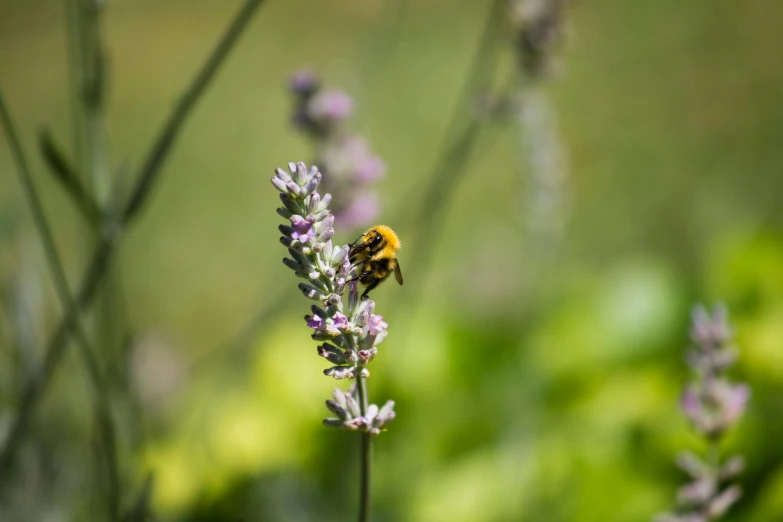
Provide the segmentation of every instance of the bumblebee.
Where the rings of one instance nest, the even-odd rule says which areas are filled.
[[[378,225],[369,229],[350,245],[349,258],[352,266],[358,269],[357,275],[352,281],[357,280],[366,287],[361,297],[366,298],[368,293],[386,279],[393,272],[397,282],[402,286],[403,278],[396,254],[401,245],[400,240],[392,229],[383,225]]]

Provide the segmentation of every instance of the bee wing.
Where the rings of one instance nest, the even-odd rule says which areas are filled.
[[[396,281],[400,284],[398,285],[403,285],[403,278],[400,267],[399,263],[397,263],[394,269],[394,274]]]

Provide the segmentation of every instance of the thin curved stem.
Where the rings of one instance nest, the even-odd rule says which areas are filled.
[[[43,245],[48,265],[53,277],[56,293],[64,310],[79,309],[75,299],[69,288],[62,262],[56,248],[51,228],[46,218],[38,192],[33,181],[32,176],[13,121],[0,91],[0,119],[6,131],[11,151],[17,165],[17,171],[32,213],[35,225]],[[77,312],[70,324],[74,332],[94,390],[98,420],[104,441],[103,448],[105,455],[108,474],[108,491],[110,510],[110,520],[117,520],[119,513],[119,487],[114,424],[106,401],[105,384],[102,378],[96,358]],[[30,412],[29,394],[22,393],[18,415],[26,417]],[[21,440],[18,430],[12,430],[9,443]],[[7,463],[3,460],[3,470]]]
[[[489,9],[479,42],[452,116],[443,144],[416,213],[410,214],[421,223],[426,223],[426,227],[418,227],[422,230],[426,229],[428,238],[438,237],[442,223],[442,214],[466,173],[470,158],[481,130],[482,122],[470,114],[471,101],[480,91],[482,87],[490,85],[495,76],[501,55],[499,44],[503,33],[499,28],[504,22],[503,14],[506,7],[506,0],[495,0]],[[435,241],[422,241],[412,253],[414,258],[409,262],[423,272],[429,263]]]
[[[361,433],[360,456],[360,485],[359,514],[358,518],[359,522],[369,522],[370,512],[371,483],[372,459],[372,441],[370,433]],[[356,380],[356,384],[358,392],[360,411],[363,417],[366,415],[368,404],[366,381],[361,375],[357,375]]]

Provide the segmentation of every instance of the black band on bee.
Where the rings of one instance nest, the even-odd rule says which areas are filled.
[[[382,235],[376,232],[375,232],[373,237],[371,238],[368,246],[370,250],[374,251],[378,250],[384,246],[385,241]]]

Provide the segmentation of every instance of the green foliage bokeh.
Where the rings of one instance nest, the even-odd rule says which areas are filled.
[[[557,114],[557,126],[568,161],[566,225],[557,254],[547,259],[529,250],[520,208],[524,163],[512,124],[492,136],[488,151],[470,164],[435,234],[411,218],[389,223],[402,236],[406,286],[383,285],[373,295],[390,328],[369,382],[372,401],[396,400],[398,419],[375,445],[375,521],[568,521],[636,522],[668,508],[682,479],[673,462],[680,448],[703,449],[677,410],[690,308],[695,302],[727,302],[742,356],[733,374],[754,388],[748,414],[726,441],[726,451],[745,454],[749,466],[740,481],[746,493],[727,520],[767,522],[783,518],[783,233],[783,96],[783,4],[763,0],[659,1],[598,0],[571,4],[558,76],[543,89]],[[354,517],[357,453],[354,435],[323,428],[324,402],[336,382],[320,375],[323,366],[301,318],[309,307],[280,261],[284,252],[277,239],[276,192],[268,181],[275,167],[314,156],[311,145],[291,127],[286,78],[301,65],[312,66],[330,86],[341,87],[356,97],[355,124],[389,165],[382,187],[385,220],[415,208],[440,149],[488,9],[484,2],[432,0],[410,2],[297,0],[265,5],[186,126],[150,205],[123,243],[120,263],[128,325],[136,336],[165,346],[181,369],[181,384],[149,407],[143,445],[122,464],[130,476],[155,471],[154,508],[162,520],[342,521]],[[108,3],[104,40],[111,55],[107,131],[112,165],[138,162],[159,122],[228,21],[238,2],[135,0]],[[62,2],[0,0],[0,81],[32,155],[37,126],[47,124],[69,146],[70,110]],[[7,147],[0,146],[0,283],[5,291],[21,273],[33,273],[45,297],[50,285]],[[61,428],[59,439],[36,434],[55,451],[82,456],[90,422],[83,375],[76,361],[68,361],[41,416]],[[70,204],[36,157],[33,165],[70,276],[77,279],[90,245]],[[405,263],[423,243],[434,245],[432,262],[423,267]],[[51,299],[36,314],[47,332],[60,312]],[[232,342],[261,310],[267,312],[250,341]]]

